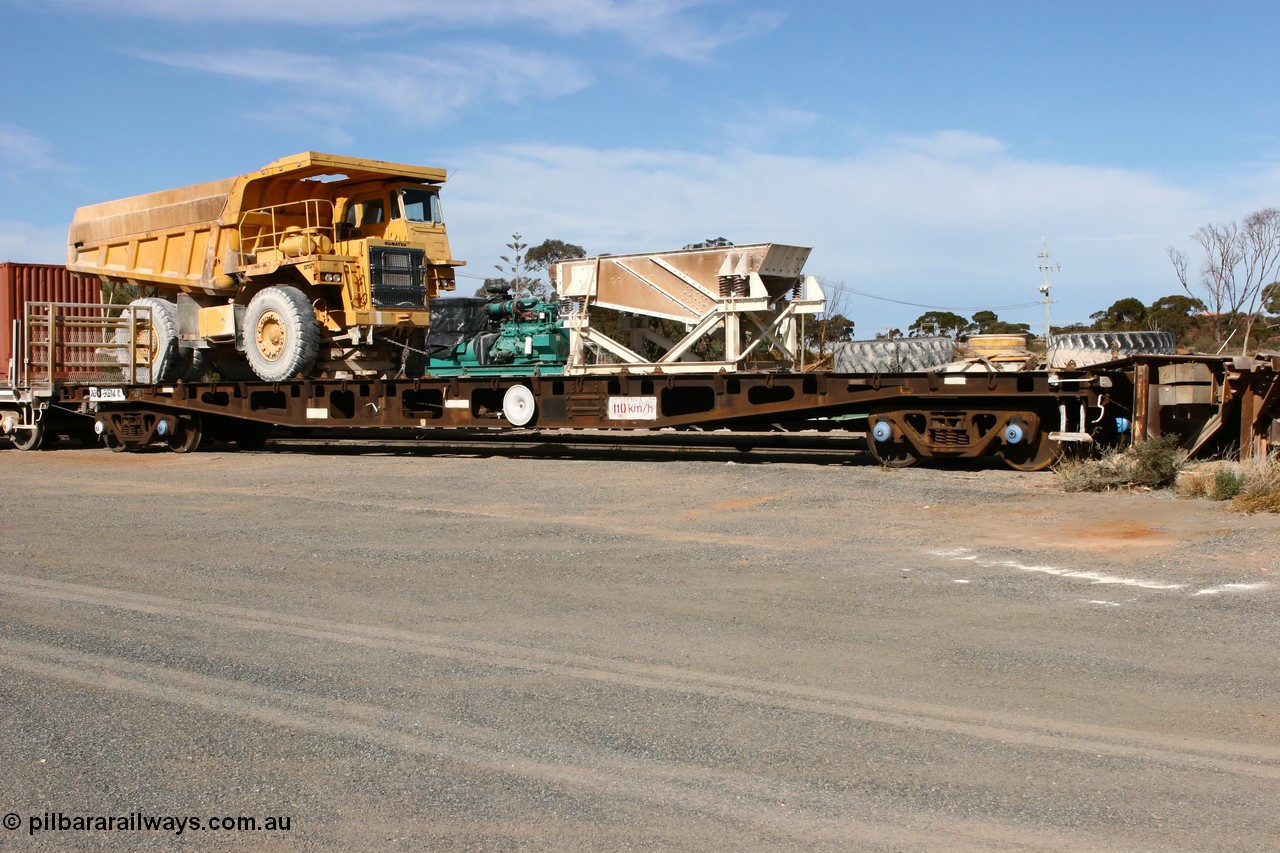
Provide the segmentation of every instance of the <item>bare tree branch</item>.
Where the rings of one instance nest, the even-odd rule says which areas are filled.
[[[1263,296],[1262,287],[1274,280],[1280,267],[1280,209],[1267,208],[1247,215],[1242,226],[1235,223],[1202,225],[1190,238],[1202,250],[1203,258],[1199,266],[1199,279],[1193,286],[1207,297],[1203,301],[1211,319],[1215,342],[1221,345],[1238,331],[1244,331],[1241,353],[1247,353],[1249,339]],[[1189,260],[1185,253],[1170,246],[1168,254],[1179,282],[1189,295],[1196,296],[1188,274]]]

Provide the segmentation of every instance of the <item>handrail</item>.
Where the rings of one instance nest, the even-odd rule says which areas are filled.
[[[84,381],[137,384],[139,370],[149,368],[149,363],[139,363],[134,350],[152,324],[151,308],[145,304],[128,306],[100,303],[28,302],[24,310],[21,361],[14,369],[15,384],[27,387],[52,387],[57,381]]]
[[[292,256],[329,253],[335,240],[334,203],[327,199],[304,199],[243,211],[236,225],[241,241],[240,253],[256,256],[259,252],[276,250]],[[298,239],[300,234],[311,239]],[[251,242],[246,245],[246,237]]]

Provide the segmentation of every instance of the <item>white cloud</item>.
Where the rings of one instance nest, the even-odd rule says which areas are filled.
[[[50,5],[113,17],[125,16],[187,23],[198,21],[243,23],[280,22],[295,27],[367,27],[393,24],[417,30],[425,26],[464,27],[532,26],[569,36],[597,32],[616,35],[634,43],[642,52],[699,62],[724,45],[778,25],[782,14],[774,12],[743,14],[730,11],[714,15],[714,23],[702,23],[695,12],[704,7],[727,7],[716,0],[466,0],[364,0],[356,5],[344,0],[160,0],[45,0]]]
[[[307,100],[309,93],[322,93],[331,116],[336,106],[345,102],[351,110],[374,107],[395,114],[412,127],[453,118],[461,106],[479,100],[519,101],[529,96],[554,97],[574,92],[590,84],[590,77],[575,61],[495,44],[470,42],[442,45],[425,55],[396,53],[360,54],[342,58],[263,49],[198,54],[142,53],[142,57],[161,64],[263,83],[295,85],[296,92],[281,99],[281,108],[297,110],[315,116],[322,115]]]
[[[896,135],[890,138],[888,151],[913,151],[934,159],[947,161],[999,156],[1006,152],[1006,146],[998,140],[982,134],[956,130],[946,130],[922,135]]]
[[[25,173],[59,168],[51,155],[52,147],[45,139],[23,128],[10,124],[0,123],[0,175],[11,179]]]
[[[827,145],[832,137],[853,138],[860,132],[858,128],[831,119],[819,112],[802,109],[780,102],[776,98],[765,97],[757,100],[725,100],[714,98],[701,105],[699,118],[722,139],[731,141],[731,147],[761,150],[803,147],[814,140]]]
[[[0,260],[24,263],[38,263],[61,264],[66,263],[67,251],[67,229],[66,225],[47,227],[39,227],[29,223],[11,220],[0,220]]]
[[[929,306],[979,307],[1032,303],[1039,298],[1041,236],[1064,269],[1054,277],[1055,322],[1080,321],[1122,297],[1133,295],[1148,302],[1178,290],[1164,250],[1216,216],[1227,200],[1140,172],[1018,159],[999,141],[962,133],[941,133],[922,138],[898,138],[837,160],[739,151],[716,156],[680,151],[521,145],[458,152],[446,164],[461,171],[448,189],[448,213],[455,252],[479,274],[489,269],[513,230],[534,242],[553,237],[579,243],[595,254],[672,249],[703,238],[724,236],[738,243],[768,241],[813,246],[809,271],[860,290]],[[863,334],[912,321],[924,310],[850,296],[846,307]],[[1044,312],[1034,307],[1004,317],[1040,326]]]

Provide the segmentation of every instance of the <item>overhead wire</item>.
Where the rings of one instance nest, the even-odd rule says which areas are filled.
[[[1024,309],[1037,307],[1043,305],[1040,301],[999,306],[956,306],[934,305],[895,299],[859,290],[844,284],[824,284],[824,288],[831,290],[836,290],[867,298],[903,305],[934,310],[959,311],[980,311],[985,310],[994,311]]]

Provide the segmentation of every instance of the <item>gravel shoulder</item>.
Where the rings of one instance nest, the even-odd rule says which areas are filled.
[[[1276,721],[1277,516],[1237,516],[1218,504],[1157,494],[1065,495],[1050,475],[993,470],[884,470],[872,465],[650,460],[641,454],[557,459],[406,452],[110,453],[68,451],[0,454],[5,489],[0,558],[0,811],[20,814],[24,828],[0,837],[4,850],[170,849],[171,834],[26,832],[26,818],[44,813],[292,815],[291,831],[186,836],[196,849],[313,850],[1065,850],[1272,849],[1280,845],[1280,728]]]

